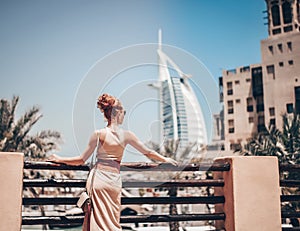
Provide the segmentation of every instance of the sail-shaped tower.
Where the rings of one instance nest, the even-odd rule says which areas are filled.
[[[207,144],[207,136],[205,123],[200,105],[196,96],[189,82],[190,75],[184,74],[174,61],[162,50],[162,38],[161,30],[159,30],[159,43],[157,53],[158,54],[159,74],[157,87],[159,91],[160,105],[160,119],[162,123],[161,130],[162,142],[171,141],[179,142],[179,147],[181,150],[187,147],[195,144],[198,150]],[[175,70],[171,72],[176,74],[177,76],[170,76],[170,70]]]

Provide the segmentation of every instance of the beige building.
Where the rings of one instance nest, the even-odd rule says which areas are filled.
[[[225,139],[224,146],[225,151],[232,151],[240,149],[254,133],[263,131],[269,124],[273,124],[280,129],[282,125],[281,115],[285,113],[293,113],[294,109],[297,113],[300,113],[300,12],[300,0],[266,0],[268,19],[268,25],[269,35],[267,39],[261,41],[261,51],[262,63],[245,66],[230,70],[224,70],[219,80],[220,94],[220,99],[224,106],[224,135]]]

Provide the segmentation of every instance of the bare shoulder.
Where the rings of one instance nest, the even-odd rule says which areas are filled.
[[[102,144],[104,140],[106,135],[106,129],[97,129],[99,130],[95,130],[92,134],[90,138],[90,142],[97,142],[97,139],[99,139],[99,140]]]
[[[99,136],[100,141],[103,142],[105,138],[106,134],[106,132],[107,132],[105,128],[101,128],[103,129],[96,130],[95,133],[98,138]]]
[[[127,142],[129,142],[137,137],[135,135],[132,131],[127,130],[124,130],[124,137]]]
[[[105,134],[106,133],[106,129],[104,128],[96,130],[95,129],[95,133],[99,134],[104,133]]]
[[[96,129],[98,130],[94,130],[94,132],[92,134],[93,137],[98,137],[102,134],[106,132],[105,129]]]

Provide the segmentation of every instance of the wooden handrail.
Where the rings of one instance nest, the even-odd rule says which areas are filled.
[[[122,184],[123,188],[160,188],[181,187],[224,187],[224,180],[173,180],[171,181],[124,181]],[[23,179],[23,187],[75,187],[84,188],[86,184],[86,180],[82,179]]]
[[[166,214],[158,215],[130,215],[122,216],[120,220],[121,223],[155,223],[160,222],[183,221],[196,221],[219,220],[225,220],[225,213],[213,213],[211,214],[192,214],[170,215],[164,215]],[[83,215],[79,216],[55,216],[47,217],[49,216],[32,217],[24,216],[22,222],[23,225],[27,225],[48,224],[57,224],[70,223],[74,224],[75,223],[82,224],[83,220]]]
[[[178,171],[229,171],[230,167],[229,163],[209,163],[189,164],[176,166],[166,163],[157,164],[155,163],[141,163],[135,162],[137,163],[121,163],[121,171]],[[73,166],[48,162],[35,162],[26,161],[24,164],[24,169],[29,169],[52,170],[68,170],[85,171],[89,171],[89,166],[85,165]]]
[[[225,201],[224,196],[201,196],[197,197],[121,197],[121,205],[138,204],[215,204],[224,203]],[[75,205],[79,198],[77,197],[44,197],[40,198],[23,198],[23,205]]]

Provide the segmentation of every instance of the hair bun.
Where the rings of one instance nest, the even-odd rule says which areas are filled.
[[[112,96],[108,94],[105,93],[101,95],[98,99],[97,103],[97,107],[101,109],[100,110],[104,111],[109,110],[111,110],[113,106],[114,105],[116,100],[115,97]]]

